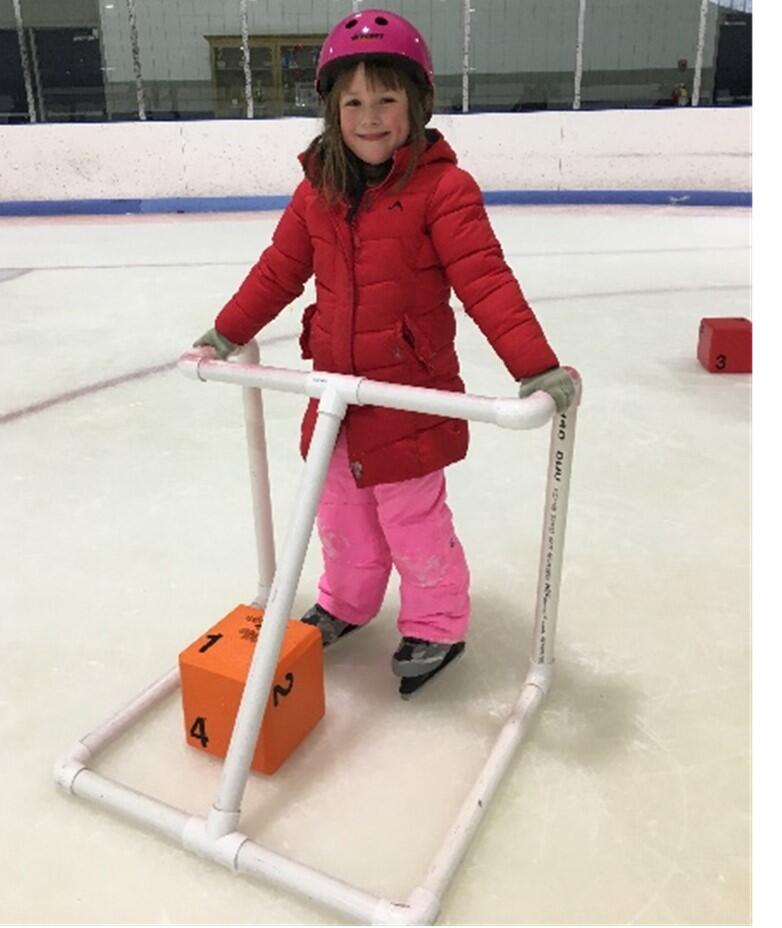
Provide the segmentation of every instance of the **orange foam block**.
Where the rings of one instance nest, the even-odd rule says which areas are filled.
[[[263,610],[240,604],[179,655],[184,722],[187,742],[194,747],[220,757],[226,755],[244,686],[263,618]],[[251,765],[252,769],[269,774],[275,772],[324,715],[323,652],[321,636],[318,630],[299,621],[290,620],[287,625],[268,701]]]

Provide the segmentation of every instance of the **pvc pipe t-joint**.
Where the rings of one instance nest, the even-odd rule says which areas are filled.
[[[220,835],[211,835],[209,822],[197,816],[193,816],[187,821],[182,834],[182,844],[184,848],[193,852],[202,858],[209,859],[221,864],[234,872],[238,871],[237,860],[240,849],[245,842],[249,840],[247,836],[235,831]]]
[[[530,667],[523,685],[533,685],[542,690],[543,694],[547,693],[550,687],[553,675],[554,666],[553,661],[548,663],[539,663],[534,661],[530,661]]]

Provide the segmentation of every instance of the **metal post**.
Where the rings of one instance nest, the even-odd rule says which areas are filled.
[[[705,34],[709,4],[710,0],[702,0],[701,4],[694,76],[693,81],[693,87],[691,104],[694,108],[699,105],[702,78],[705,38]]]
[[[245,88],[246,118],[251,119],[254,117],[254,104],[252,92],[252,78],[249,41],[248,9],[247,0],[240,0],[241,37],[242,47],[242,61],[244,74]]]
[[[31,30],[29,37],[30,53],[33,74],[37,107],[37,111],[41,122],[46,122],[46,109],[44,95],[44,89],[39,66],[37,48],[37,39],[35,33]]]
[[[469,82],[470,60],[471,30],[471,0],[464,0],[464,25],[463,48],[462,100],[462,112],[465,113],[469,112]]]
[[[143,83],[138,39],[138,35],[135,6],[135,0],[127,0],[130,35],[131,54],[136,87],[136,94],[139,120],[143,121],[147,119],[146,114]]]
[[[36,115],[33,85],[30,69],[30,65],[25,38],[23,21],[21,10],[20,0],[13,0],[13,5],[16,27],[21,62],[22,66],[28,110],[29,120],[31,124],[37,123]]]
[[[583,55],[585,23],[586,4],[587,0],[579,0],[579,6],[576,49],[576,56],[574,80],[574,93],[573,110],[579,110],[581,106],[581,90],[583,70]]]

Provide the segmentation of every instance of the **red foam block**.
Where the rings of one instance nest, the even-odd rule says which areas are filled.
[[[697,355],[699,361],[706,370],[715,373],[750,373],[752,369],[752,324],[749,319],[741,317],[725,317],[721,318],[705,317],[700,321]]]

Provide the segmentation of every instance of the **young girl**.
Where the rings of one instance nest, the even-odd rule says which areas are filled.
[[[419,31],[400,15],[380,10],[366,10],[346,16],[328,35],[319,58],[315,84],[324,104],[324,130],[300,157],[305,175],[281,218],[268,247],[197,346],[211,346],[221,359],[249,340],[299,294],[314,271],[317,300],[303,312],[301,349],[317,370],[361,376],[387,382],[464,392],[455,349],[455,318],[448,301],[452,288],[515,379],[523,380],[520,395],[547,390],[563,412],[573,396],[573,383],[556,358],[505,260],[487,218],[475,179],[457,166],[456,155],[438,131],[424,129],[433,111],[433,73],[429,51]],[[399,644],[391,663],[406,696],[462,652],[469,620],[469,573],[446,500],[443,467],[465,457],[468,444],[467,422],[431,415],[366,406],[349,406],[335,449],[317,514],[324,565],[316,604],[301,618],[321,631],[324,647],[367,624],[381,607],[392,565],[400,576]],[[317,409],[312,399],[303,419],[301,450],[306,457]]]

